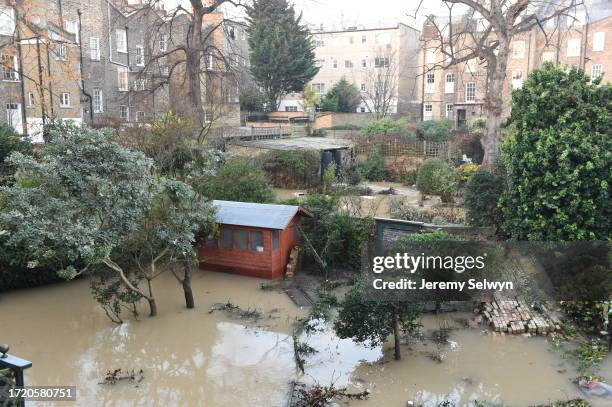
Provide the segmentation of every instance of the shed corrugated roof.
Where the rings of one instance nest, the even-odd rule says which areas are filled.
[[[308,216],[310,215],[298,206],[270,204],[251,203],[230,201],[213,200],[213,203],[217,209],[216,219],[217,223],[231,225],[255,227],[270,229],[284,230],[299,210]]]

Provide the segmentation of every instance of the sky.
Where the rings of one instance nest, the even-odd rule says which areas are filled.
[[[440,0],[423,0],[416,20],[414,16],[415,12],[422,0],[293,0],[296,10],[303,13],[304,21],[317,27],[323,24],[326,30],[354,26],[377,27],[393,25],[402,22],[420,29],[426,14],[440,14],[445,7]],[[188,0],[165,0],[168,9],[180,2],[188,4]],[[237,14],[232,10],[226,10],[228,17],[235,18],[232,14]]]

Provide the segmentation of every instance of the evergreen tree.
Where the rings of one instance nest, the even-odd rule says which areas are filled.
[[[327,94],[321,103],[321,110],[335,112],[355,112],[361,100],[361,95],[359,90],[355,84],[349,82],[344,77],[339,81],[337,82]]]
[[[277,110],[281,98],[289,92],[301,92],[306,84],[315,76],[318,70],[314,62],[314,47],[311,35],[306,26],[301,23],[301,14],[296,16],[294,7],[285,0],[255,0],[248,10],[248,28],[250,52],[251,72],[255,80],[267,96],[267,109],[272,111]]]

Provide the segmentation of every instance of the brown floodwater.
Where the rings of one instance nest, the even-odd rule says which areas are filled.
[[[493,337],[476,330],[457,329],[451,332],[449,342],[439,346],[428,340],[415,340],[403,347],[402,362],[393,362],[391,349],[371,348],[335,336],[330,328],[301,338],[318,351],[307,359],[305,376],[297,374],[293,357],[292,326],[295,318],[305,315],[306,311],[298,309],[285,294],[258,288],[263,280],[220,273],[197,272],[193,280],[197,309],[184,310],[182,291],[172,276],[161,276],[155,283],[159,312],[156,318],[148,318],[144,309],[139,321],[129,320],[121,325],[112,324],[91,298],[86,280],[0,294],[0,342],[10,343],[13,354],[34,361],[25,378],[28,385],[77,385],[78,401],[66,406],[196,406],[269,407],[286,405],[290,381],[295,379],[347,387],[353,390],[371,389],[370,400],[350,402],[350,406],[405,406],[408,399],[431,407],[447,397],[464,406],[474,399],[502,402],[515,407],[581,396],[570,378],[576,376],[575,368],[543,338]],[[145,378],[138,384],[120,382],[114,385],[99,385],[106,372],[117,368],[143,370]],[[245,309],[257,309],[263,316],[256,320],[246,320],[218,311],[209,314],[212,305],[229,301]],[[439,317],[428,316],[423,319],[425,337],[446,320],[452,325],[458,314],[447,314]],[[599,373],[612,382],[612,364],[608,357]],[[442,363],[432,360],[431,354],[443,354]],[[593,400],[596,406],[610,405],[609,401]],[[51,405],[43,403],[28,403],[32,405]]]

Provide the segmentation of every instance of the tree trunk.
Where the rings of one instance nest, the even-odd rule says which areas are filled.
[[[397,304],[394,304],[393,309],[393,322],[394,344],[394,356],[395,360],[401,360],[400,345],[400,336],[399,313],[399,308]]]
[[[499,151],[501,143],[501,129],[503,109],[503,90],[506,79],[506,70],[510,46],[510,42],[506,39],[500,38],[499,52],[494,61],[489,61],[489,68],[487,72],[487,93],[485,99],[485,107],[488,115],[484,134],[481,139],[481,143],[484,151],[484,155],[482,165],[486,168],[493,168],[498,162]]]
[[[151,297],[152,298],[148,298],[147,300],[149,304],[150,312],[150,316],[153,317],[157,315],[157,308],[155,299]]]
[[[188,35],[188,40],[185,52],[185,56],[187,92],[187,110],[186,114],[191,117],[199,118],[202,114],[201,73],[201,62],[203,45],[202,42],[202,21],[204,14],[201,8],[194,7],[193,17],[191,23],[190,31]]]
[[[182,281],[182,285],[184,292],[185,300],[186,304],[186,308],[191,309],[195,307],[194,299],[191,284],[191,268],[187,264],[184,268],[184,277]]]

